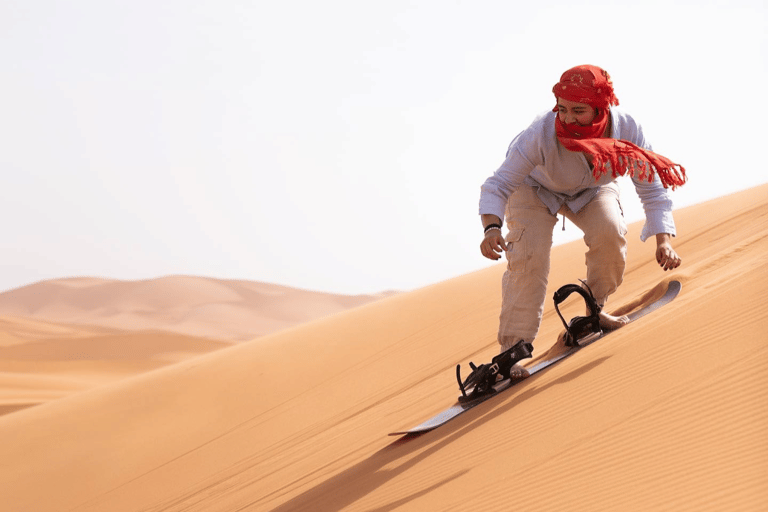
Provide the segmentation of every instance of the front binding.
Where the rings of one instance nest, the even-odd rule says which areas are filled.
[[[514,365],[523,359],[532,357],[533,345],[522,340],[511,348],[495,356],[490,364],[484,364],[477,366],[470,361],[469,365],[473,370],[463,382],[461,376],[460,363],[456,368],[457,379],[462,395],[458,399],[462,403],[496,392],[494,385],[499,381],[510,378],[510,371]]]

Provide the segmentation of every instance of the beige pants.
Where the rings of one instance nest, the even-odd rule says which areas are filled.
[[[508,266],[502,281],[502,303],[498,339],[502,351],[508,349],[521,339],[531,343],[537,335],[542,316],[550,267],[550,252],[557,218],[539,199],[534,188],[522,184],[511,197],[507,207],[506,215],[509,232],[506,238]],[[618,184],[614,182],[601,187],[599,193],[581,210],[575,214],[565,206],[559,212],[584,232],[584,240],[588,248],[586,254],[587,282],[599,304],[604,304],[610,294],[616,291],[622,280],[626,262],[626,238],[627,228],[620,205]]]

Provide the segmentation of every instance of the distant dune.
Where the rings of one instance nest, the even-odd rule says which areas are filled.
[[[217,340],[238,341],[248,340],[378,299],[389,294],[348,296],[302,290],[278,285],[249,281],[226,280],[187,276],[171,276],[139,281],[125,281],[90,278],[59,279],[40,282],[0,294],[0,316],[18,316],[59,323],[103,327],[128,331],[158,330]]]
[[[90,278],[57,279],[37,283],[0,294],[0,415],[59,398],[75,392],[114,381],[287,328],[376,300],[387,294],[350,296],[321,293],[250,281],[230,281],[199,277],[172,276],[142,281],[124,281]]]
[[[768,309],[768,184],[674,212],[679,233],[675,243],[684,265],[670,274],[658,269],[653,242],[639,243],[640,222],[629,227],[629,259],[624,283],[608,305],[614,311],[649,300],[646,293],[670,278],[683,282],[678,299],[432,432],[413,438],[393,439],[388,432],[413,426],[452,404],[456,397],[455,364],[489,360],[498,350],[495,340],[503,265],[369,303],[246,342],[179,361],[141,374],[86,387],[83,382],[99,382],[101,369],[93,370],[87,360],[56,374],[67,353],[45,335],[73,347],[99,337],[100,354],[117,366],[135,364],[119,349],[126,325],[181,325],[180,331],[164,330],[162,336],[179,336],[153,342],[148,332],[133,339],[140,362],[166,358],[152,348],[166,344],[187,353],[217,332],[239,340],[250,328],[216,329],[219,316],[240,319],[239,305],[271,302],[252,287],[179,277],[158,284],[79,281],[39,289],[59,299],[36,301],[29,289],[14,290],[16,309],[4,309],[6,364],[29,372],[29,394],[47,388],[30,365],[55,353],[53,388],[69,385],[88,389],[0,417],[0,493],[4,510],[29,512],[164,511],[445,511],[449,510],[618,511],[763,511],[768,503]],[[582,241],[554,247],[548,292],[584,276]],[[551,349],[563,325],[548,302],[534,356]],[[202,293],[219,298],[211,315],[190,319],[174,309],[174,299],[189,293],[188,307],[206,308]],[[277,320],[293,319],[290,306],[278,306],[269,317]],[[88,300],[68,295],[84,288],[94,291]],[[567,314],[580,314],[581,304],[566,305]],[[44,336],[30,343],[30,331]]]

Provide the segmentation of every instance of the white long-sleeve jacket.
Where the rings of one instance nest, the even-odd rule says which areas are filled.
[[[506,158],[500,168],[481,186],[479,214],[494,214],[503,220],[509,196],[523,183],[537,188],[538,196],[554,215],[565,205],[574,212],[578,212],[595,196],[599,187],[614,180],[609,167],[601,179],[595,180],[584,153],[569,151],[558,142],[555,131],[555,112],[547,112],[537,117],[529,127],[514,138],[509,147]],[[642,241],[659,233],[676,234],[671,199],[657,176],[652,183],[634,176],[632,180],[645,212],[646,220],[641,236]],[[611,138],[626,140],[646,149],[653,150],[645,139],[641,127],[631,116],[614,106],[611,110]]]

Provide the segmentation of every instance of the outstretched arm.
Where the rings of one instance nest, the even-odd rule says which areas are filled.
[[[667,233],[660,233],[656,235],[657,248],[656,251],[656,259],[659,264],[665,271],[675,269],[681,265],[681,259],[673,248],[671,242],[671,236]]]

